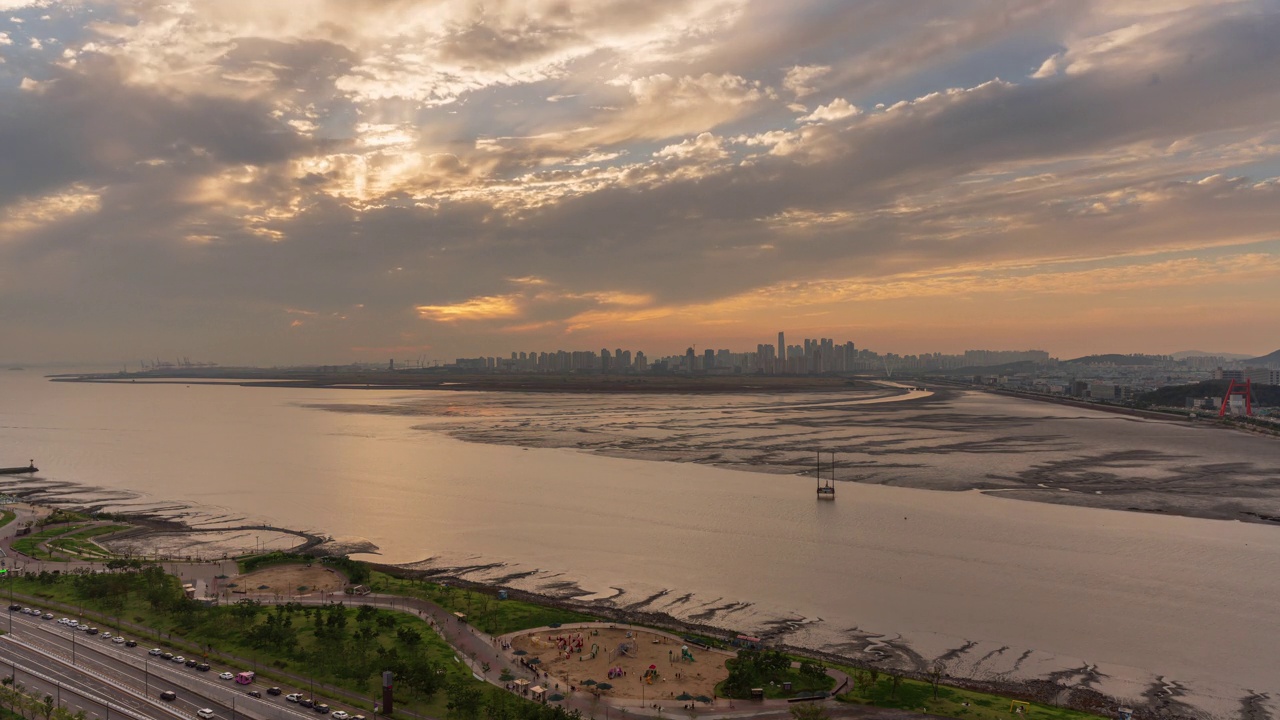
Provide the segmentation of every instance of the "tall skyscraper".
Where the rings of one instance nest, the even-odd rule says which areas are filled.
[[[777,370],[777,374],[781,374],[785,372],[787,355],[784,333],[783,331],[778,331],[778,342],[777,346],[778,350],[778,356],[779,360]]]

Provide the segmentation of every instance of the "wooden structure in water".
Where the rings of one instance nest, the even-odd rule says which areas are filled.
[[[34,465],[33,459],[29,464],[29,466],[21,467],[0,468],[0,475],[11,475],[33,473],[38,472],[38,468]]]
[[[817,499],[835,500],[834,476],[835,472],[835,452],[832,453],[831,477],[824,482],[822,475],[822,470],[821,451],[817,452]]]

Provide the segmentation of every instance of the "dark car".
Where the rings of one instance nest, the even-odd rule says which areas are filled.
[[[301,698],[297,703],[303,707],[311,708],[314,707],[314,701],[309,698]]]
[[[162,654],[162,658],[167,661],[171,661],[174,657],[172,653],[166,652]]]
[[[195,666],[198,671],[205,672],[209,671],[212,667],[207,663],[200,663]]]
[[[189,659],[185,661],[185,666],[190,668],[194,668],[198,666],[199,662],[195,659]]]
[[[10,604],[9,606],[9,610],[12,611],[16,611],[21,610],[23,606],[19,604]]]
[[[176,693],[173,691],[164,691],[159,694],[160,699],[168,701],[172,701],[176,699]]]
[[[95,627],[91,627],[86,631],[91,635],[95,635],[99,634],[99,629]]]
[[[282,694],[281,688],[273,686],[267,689],[267,694],[275,696]]]
[[[128,640],[124,643],[126,647],[132,648],[137,646],[138,644],[136,641],[132,640]]]
[[[261,698],[261,693],[256,690],[249,690],[246,695],[256,698]]]
[[[315,704],[313,708],[315,712],[322,714],[326,714],[330,712],[330,708],[327,704],[323,703],[318,703],[320,704]]]

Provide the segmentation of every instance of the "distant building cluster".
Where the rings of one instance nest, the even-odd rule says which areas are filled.
[[[603,348],[599,350],[511,352],[509,357],[487,357],[459,358],[446,368],[472,372],[515,373],[551,373],[588,372],[610,374],[664,373],[801,375],[850,372],[936,371],[1024,362],[1043,364],[1052,362],[1048,352],[1040,350],[1012,351],[968,350],[962,355],[931,354],[913,355],[881,354],[865,349],[858,349],[852,341],[839,343],[829,338],[805,339],[797,344],[787,344],[785,332],[778,332],[776,343],[761,343],[752,351],[688,347],[684,353],[651,359],[642,351]]]

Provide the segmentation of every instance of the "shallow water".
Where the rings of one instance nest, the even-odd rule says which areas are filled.
[[[36,458],[43,478],[140,493],[144,504],[188,503],[224,520],[246,517],[375,542],[386,561],[481,567],[472,576],[571,595],[601,594],[609,601],[754,631],[783,618],[802,622],[787,641],[862,655],[882,637],[894,663],[927,662],[948,652],[953,675],[1072,678],[1135,699],[1160,679],[1185,688],[1183,701],[1223,716],[1235,716],[1247,692],[1280,694],[1280,527],[1064,506],[980,494],[841,483],[835,503],[815,502],[812,478],[621,458],[572,450],[464,442],[437,431],[487,435],[489,442],[528,442],[520,422],[544,444],[568,431],[606,436],[599,449],[619,451],[611,425],[643,426],[658,446],[683,445],[699,457],[712,437],[763,438],[795,432],[796,440],[772,451],[786,463],[815,434],[855,445],[888,435],[916,459],[893,475],[938,480],[1010,476],[1101,450],[1154,450],[1166,460],[1130,464],[1135,477],[1162,478],[1152,464],[1200,463],[1253,477],[1274,462],[1276,443],[1246,436],[1125,420],[1031,402],[981,396],[874,415],[848,407],[837,423],[823,420],[832,409],[791,410],[815,421],[787,425],[780,409],[831,398],[709,397],[622,398],[182,386],[51,384],[25,373],[0,379],[0,465]],[[939,448],[932,416],[958,435],[972,425],[972,449]],[[1253,468],[1228,468],[1242,446],[1253,454]],[[880,443],[868,458],[905,466]],[[1048,439],[993,444],[991,433]],[[309,406],[354,406],[360,412],[325,412]]]

